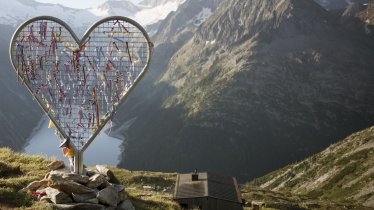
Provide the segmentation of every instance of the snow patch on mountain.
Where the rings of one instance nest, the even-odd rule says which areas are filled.
[[[117,0],[110,0],[95,8],[90,9],[89,11],[95,15],[98,16],[103,16],[101,17],[113,15],[124,16],[130,17],[135,15],[135,14],[141,10],[141,8],[140,8],[129,1]]]
[[[34,17],[41,16],[52,16],[61,19],[71,26],[79,36],[83,34],[84,31],[96,21],[104,17],[117,15],[120,16],[125,16],[133,19],[145,26],[155,23],[165,18],[171,11],[176,11],[179,5],[186,0],[165,0],[159,1],[157,0],[153,1],[151,0],[147,2],[151,5],[142,4],[144,5],[136,5],[127,0],[109,0],[103,4],[95,8],[87,9],[76,9],[70,8],[57,4],[41,3],[34,0],[15,0],[11,1],[5,0],[0,0],[0,4],[2,8],[0,11],[0,24],[16,27],[27,20]]]
[[[140,2],[139,1],[139,6],[154,7],[161,6],[159,5],[164,5],[168,3],[176,3],[180,5],[181,4],[186,0],[144,0]]]
[[[216,39],[215,39],[211,41],[206,41],[205,45],[210,45],[208,44],[213,45],[216,43]]]
[[[195,17],[187,22],[187,24],[191,24],[191,23],[196,26],[199,26],[207,20],[213,13],[212,14],[212,9],[210,8],[206,8],[204,7]]]
[[[95,21],[100,18],[87,11],[83,10],[68,8],[61,5],[55,4],[49,4],[39,3],[35,1],[31,0],[26,1],[24,0],[16,0],[12,1],[4,0],[0,0],[0,5],[3,7],[0,11],[0,24],[10,25],[15,27],[21,23],[31,18],[38,16],[47,15],[56,17],[65,21],[74,28],[88,27],[90,25]]]
[[[169,13],[177,10],[179,5],[184,2],[184,0],[182,1],[169,1],[164,4],[159,5],[151,8],[146,8],[142,10],[135,14],[133,18],[141,24],[144,25],[150,25],[156,23],[161,20],[165,19]]]

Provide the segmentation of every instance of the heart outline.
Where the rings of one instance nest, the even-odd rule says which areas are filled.
[[[102,122],[95,131],[89,138],[80,150],[78,150],[79,156],[82,156],[84,152],[96,137],[101,131],[120,105],[124,103],[134,89],[143,78],[149,69],[152,58],[153,49],[153,45],[147,33],[142,26],[135,21],[129,18],[121,16],[113,16],[107,17],[97,21],[88,28],[80,40],[78,37],[68,24],[61,20],[57,18],[50,16],[39,16],[28,20],[20,25],[14,33],[11,40],[9,50],[10,60],[14,69],[17,74],[17,78],[22,81],[26,80],[18,73],[19,69],[16,67],[13,54],[15,45],[15,41],[24,28],[31,24],[31,23],[43,20],[56,22],[65,28],[69,33],[72,37],[79,48],[82,48],[87,40],[89,39],[91,32],[95,30],[98,26],[106,22],[115,20],[119,20],[130,23],[138,29],[142,34],[146,40],[148,45],[148,58],[146,63],[143,69],[139,75],[134,81],[134,82],[121,99],[117,102],[113,104],[113,111],[106,115]],[[65,131],[61,127],[54,117],[45,105],[36,95],[28,82],[23,82],[23,83],[42,109],[48,116],[55,125],[57,129],[64,138],[69,138]]]

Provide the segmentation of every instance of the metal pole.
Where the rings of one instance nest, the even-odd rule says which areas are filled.
[[[74,155],[74,173],[83,175],[84,170],[83,165],[83,152],[79,151],[77,151]]]

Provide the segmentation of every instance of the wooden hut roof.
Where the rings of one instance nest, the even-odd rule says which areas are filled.
[[[233,177],[227,177],[213,174],[205,172],[201,173],[198,173],[198,180],[192,182],[192,173],[188,174],[178,174],[176,184],[174,195],[174,199],[196,198],[201,197],[209,197],[229,201],[238,203],[242,203],[240,193],[236,179]]]

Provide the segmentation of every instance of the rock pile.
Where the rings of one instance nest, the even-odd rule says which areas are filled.
[[[97,165],[95,170],[87,171],[86,175],[82,175],[71,173],[65,169],[65,164],[61,161],[56,161],[47,166],[52,170],[41,180],[32,182],[23,190],[33,194],[35,196],[37,196],[40,201],[51,203],[54,209],[61,209],[65,210],[78,209],[101,210],[107,209],[120,210],[135,210],[125,190],[124,186],[120,185],[120,181],[115,176],[112,171],[104,166]]]

